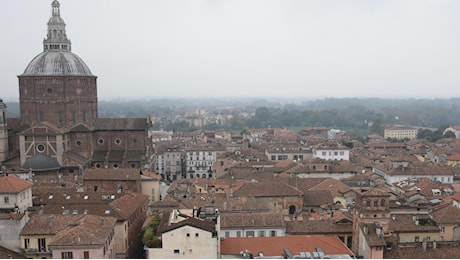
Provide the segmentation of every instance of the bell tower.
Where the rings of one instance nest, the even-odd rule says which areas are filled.
[[[2,99],[0,99],[0,162],[1,162],[5,161],[8,157],[8,132],[6,120],[6,110],[7,106],[4,104]]]
[[[388,234],[388,229],[390,221],[390,212],[389,205],[390,197],[389,193],[379,189],[380,188],[374,188],[360,194],[356,198],[356,202],[353,214],[353,233],[352,250],[354,254],[358,256],[363,254],[360,249],[362,244],[360,240],[364,238],[360,234],[362,228],[366,231],[362,233],[367,233],[367,226],[379,226],[379,238],[383,244],[383,238],[385,234]]]

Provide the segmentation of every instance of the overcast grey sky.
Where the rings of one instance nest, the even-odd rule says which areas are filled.
[[[340,0],[256,0],[167,0],[163,1],[141,0],[60,0],[62,17],[67,24],[66,31],[72,42],[72,51],[83,59],[98,78],[98,98],[151,96],[174,97],[235,97],[242,96],[265,97],[364,97],[427,98],[460,96],[460,1],[454,0],[358,0],[354,1]],[[1,97],[6,100],[19,100],[17,75],[21,74],[32,59],[43,50],[42,41],[46,34],[47,22],[51,14],[51,0],[0,0],[0,81]]]

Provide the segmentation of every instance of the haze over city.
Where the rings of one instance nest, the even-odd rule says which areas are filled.
[[[460,56],[458,32],[460,28],[460,1],[428,0],[416,1],[246,1],[159,1],[81,0],[77,1],[61,0],[61,16],[67,24],[66,31],[72,43],[72,51],[84,60],[98,80],[98,95],[101,99],[115,97],[301,97],[309,98],[330,97],[437,98],[458,97]],[[0,42],[0,74],[1,96],[4,100],[18,101],[18,75],[22,74],[29,61],[43,50],[42,40],[46,37],[46,23],[50,16],[50,0],[16,0],[3,1],[0,18],[0,31],[3,36]]]

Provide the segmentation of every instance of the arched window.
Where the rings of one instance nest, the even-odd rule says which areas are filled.
[[[381,199],[381,206],[385,206],[385,199]]]

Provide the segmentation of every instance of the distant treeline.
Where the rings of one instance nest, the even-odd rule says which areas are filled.
[[[329,98],[313,100],[301,99],[278,99],[248,98],[182,99],[165,98],[161,99],[123,100],[99,101],[99,117],[144,117],[152,115],[158,118],[171,118],[178,115],[183,116],[190,110],[203,109],[212,114],[232,114],[234,119],[221,125],[213,123],[204,128],[230,130],[251,128],[282,127],[292,128],[321,126],[346,130],[355,129],[368,129],[371,122],[378,121],[380,126],[395,124],[410,125],[431,128],[438,128],[445,125],[460,125],[460,98],[440,99],[390,99],[368,98]],[[17,102],[5,102],[8,107],[7,117],[19,117],[19,108]],[[179,125],[167,126],[172,130],[180,131],[184,127],[190,130],[194,129],[183,122],[175,122]],[[254,115],[251,117],[243,117],[243,115]]]

